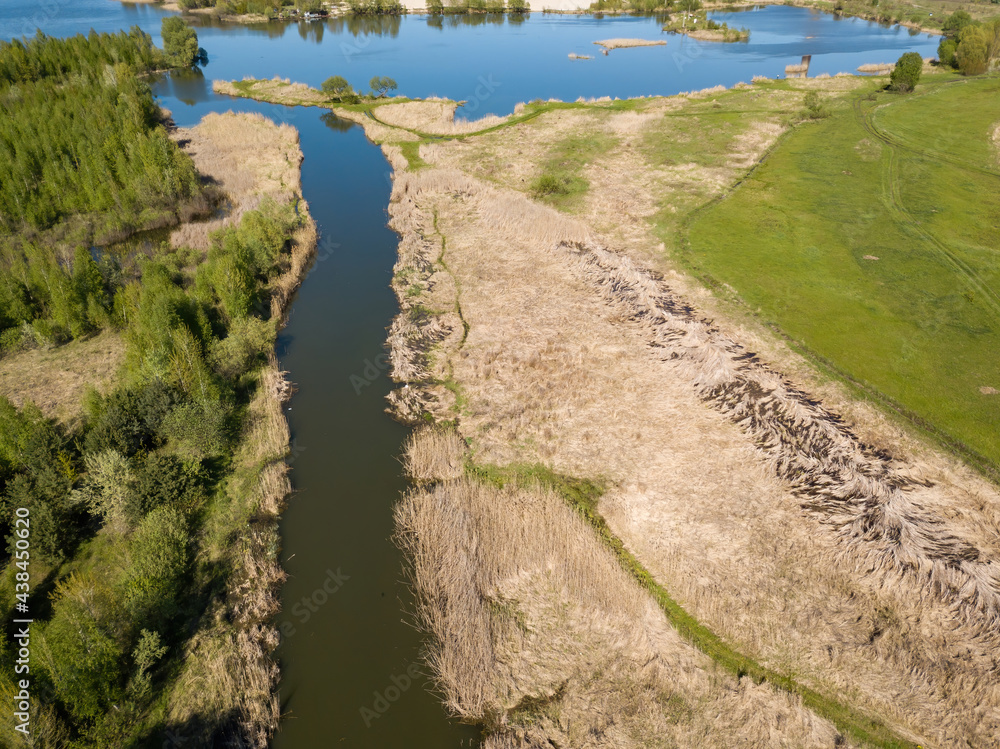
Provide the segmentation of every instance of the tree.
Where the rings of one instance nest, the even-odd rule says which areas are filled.
[[[943,24],[942,29],[947,35],[956,35],[964,28],[974,23],[972,16],[967,12],[963,10],[958,10],[950,15]]]
[[[161,34],[163,41],[163,48],[171,64],[180,67],[191,67],[199,56],[198,38],[195,31],[185,23],[181,17],[172,16],[163,19],[161,26]]]
[[[958,44],[954,38],[944,37],[940,43],[938,49],[938,59],[940,64],[951,67],[956,67],[957,65],[955,57]]]
[[[386,95],[388,91],[397,89],[398,87],[396,81],[391,78],[374,76],[369,83],[374,95],[378,98],[381,98]]]
[[[958,36],[958,44],[955,55],[956,64],[964,75],[976,75],[984,73],[988,70],[990,61],[989,56],[989,41],[985,29],[978,25],[970,25],[962,29]]]
[[[920,55],[914,52],[902,54],[890,75],[890,88],[900,92],[910,92],[915,88],[921,76],[923,61]]]
[[[354,93],[352,86],[341,76],[332,76],[322,83],[322,91],[328,95],[331,99],[341,101],[346,97],[351,97]]]

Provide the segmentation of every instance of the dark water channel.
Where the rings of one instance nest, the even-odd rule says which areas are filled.
[[[205,23],[198,33],[211,58],[207,68],[158,81],[154,90],[181,126],[192,125],[210,111],[256,111],[299,128],[303,153],[303,192],[322,233],[318,259],[294,301],[290,322],[280,338],[278,355],[299,389],[287,412],[293,434],[292,473],[296,491],[282,522],[282,562],[289,573],[281,618],[282,705],[288,716],[273,744],[277,748],[364,747],[435,749],[476,745],[476,731],[449,721],[419,671],[420,635],[405,621],[408,602],[400,555],[391,542],[393,503],[405,487],[397,460],[406,431],[383,413],[389,385],[382,362],[386,328],[397,309],[389,284],[398,239],[385,225],[390,186],[388,164],[357,126],[333,120],[315,109],[293,109],[215,96],[210,79],[281,76],[315,85],[337,73],[362,88],[373,74],[393,76],[406,96],[441,95],[468,101],[467,116],[509,112],[517,102],[534,99],[667,94],[748,80],[755,74],[775,77],[804,54],[813,54],[811,74],[852,71],[861,63],[894,61],[906,50],[933,55],[937,38],[779,5],[751,12],[713,16],[752,30],[750,43],[721,45],[667,35],[667,46],[595,54],[595,40],[612,37],[660,38],[660,22],[648,17],[603,18],[536,14],[516,23],[502,17],[434,20],[423,17],[340,19],[319,23],[271,23],[247,28]],[[158,39],[161,9],[106,0],[5,0],[0,8],[0,39],[33,33],[36,26],[53,35],[116,30],[138,24]],[[569,61],[568,53],[594,54],[594,60]]]

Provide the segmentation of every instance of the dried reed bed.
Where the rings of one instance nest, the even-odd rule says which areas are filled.
[[[627,48],[655,46],[665,46],[667,42],[663,40],[650,40],[635,38],[614,38],[610,39],[595,41],[594,44],[601,46],[607,50]]]
[[[865,64],[858,66],[857,71],[861,73],[871,73],[881,75],[890,73],[894,69],[894,64],[890,63],[880,63],[878,64]]]
[[[652,571],[713,628],[770,665],[794,671],[820,690],[850,696],[851,703],[883,716],[898,727],[944,743],[967,739],[982,741],[997,730],[996,659],[969,625],[956,624],[953,605],[917,575],[874,569],[858,562],[883,553],[884,539],[850,539],[834,513],[812,509],[803,514],[800,488],[779,477],[775,466],[790,465],[786,459],[759,452],[728,404],[709,410],[700,399],[713,382],[682,357],[702,361],[710,375],[714,352],[696,337],[685,338],[677,361],[664,359],[663,341],[648,335],[647,322],[630,307],[601,301],[610,288],[629,299],[634,293],[625,274],[604,285],[572,246],[587,246],[587,225],[453,171],[424,170],[398,180],[397,222],[406,212],[438,217],[437,230],[447,236],[447,266],[461,283],[461,295],[438,305],[442,309],[459,302],[469,333],[464,345],[433,358],[450,360],[453,377],[465,400],[459,425],[485,460],[502,463],[545,461],[570,474],[608,476],[619,486],[602,506],[614,528]],[[911,486],[909,509],[923,505],[923,515],[951,526],[936,538],[966,537],[983,551],[981,570],[988,573],[996,550],[996,513],[988,514],[990,489],[968,497],[935,467],[936,487]],[[561,251],[553,251],[560,234],[572,236]],[[871,527],[892,537],[892,525]],[[838,509],[855,501],[830,500]],[[791,435],[799,427],[780,422]]]
[[[785,74],[800,74],[807,73],[809,68],[809,64],[793,64],[785,66]]]
[[[173,136],[192,158],[198,171],[226,194],[229,203],[225,215],[210,220],[183,224],[171,234],[171,243],[176,247],[185,246],[207,251],[212,232],[238,223],[244,213],[258,207],[267,197],[280,204],[289,203],[301,192],[299,167],[302,159],[297,129],[287,124],[278,125],[260,114],[230,112],[223,114],[209,113],[195,128],[175,130]]]
[[[590,55],[583,55],[575,53],[569,53],[567,58],[574,60],[589,60],[594,58]]]
[[[791,696],[719,673],[708,658],[686,643],[667,625],[652,601],[622,569],[586,523],[554,492],[534,486],[500,489],[465,478],[452,478],[406,495],[396,509],[397,538],[412,563],[412,580],[419,604],[418,618],[432,637],[427,656],[450,712],[486,726],[486,746],[648,747],[653,746],[764,746],[832,747],[840,738],[830,724],[814,717]],[[463,442],[426,429],[410,440],[408,451],[420,451],[420,474],[438,464],[449,475],[462,458]]]
[[[380,106],[373,112],[377,119],[388,125],[432,135],[456,135],[472,133],[500,125],[508,121],[509,117],[505,116],[487,115],[477,120],[455,119],[457,102],[445,100],[422,100]]]
[[[276,76],[272,79],[255,79],[247,77],[237,85],[235,81],[213,80],[213,92],[222,94],[293,106],[299,105],[310,106],[329,106],[331,100],[323,92],[301,83],[293,82],[289,79]]]
[[[124,342],[119,334],[111,332],[103,332],[91,338],[73,341],[53,349],[36,349],[8,354],[0,359],[0,393],[19,407],[30,400],[48,417],[67,425],[74,425],[80,417],[83,396],[88,386],[92,386],[105,393],[114,386],[116,373],[124,357]]]

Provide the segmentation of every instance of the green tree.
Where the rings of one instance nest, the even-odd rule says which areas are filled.
[[[974,23],[972,16],[967,12],[963,10],[958,10],[953,13],[947,18],[942,26],[942,30],[947,34],[952,35],[956,35],[964,28]]]
[[[915,52],[907,52],[900,57],[890,75],[890,88],[900,92],[909,92],[914,90],[921,76],[923,61],[920,55]]]
[[[186,520],[178,510],[170,507],[160,507],[149,513],[136,530],[127,547],[128,564],[119,585],[119,594],[130,620],[134,623],[157,628],[169,622],[177,610],[177,599],[189,565],[189,534]]]
[[[191,67],[199,57],[198,41],[196,32],[184,22],[180,16],[171,16],[163,19],[161,26],[161,35],[163,42],[163,48],[170,64],[179,67]]]
[[[341,76],[333,76],[325,80],[322,86],[322,91],[332,99],[340,101],[346,97],[354,94],[352,86]]]
[[[393,78],[375,76],[370,81],[370,86],[374,95],[378,98],[385,96],[390,90],[396,90],[398,87],[396,82]]]
[[[985,28],[979,25],[971,25],[963,28],[958,36],[958,44],[955,55],[955,60],[958,68],[964,75],[976,75],[984,73],[989,69],[990,61],[990,41]]]
[[[938,49],[938,59],[940,64],[951,67],[956,67],[957,65],[955,57],[958,44],[956,40],[949,37],[944,37],[940,43]]]
[[[97,581],[74,575],[57,587],[58,598],[54,606],[54,616],[43,629],[40,652],[43,668],[48,674],[59,698],[78,721],[88,721],[97,718],[108,710],[122,695],[124,652],[101,619],[107,606],[102,585]]]

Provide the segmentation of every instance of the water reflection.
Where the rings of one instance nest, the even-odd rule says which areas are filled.
[[[320,120],[330,129],[337,132],[345,132],[351,129],[356,124],[351,121],[337,117],[333,112],[326,112],[320,116]]]
[[[151,80],[156,95],[161,96],[172,97],[189,106],[212,100],[213,94],[210,81],[199,67],[189,69],[180,69],[154,76]]]

